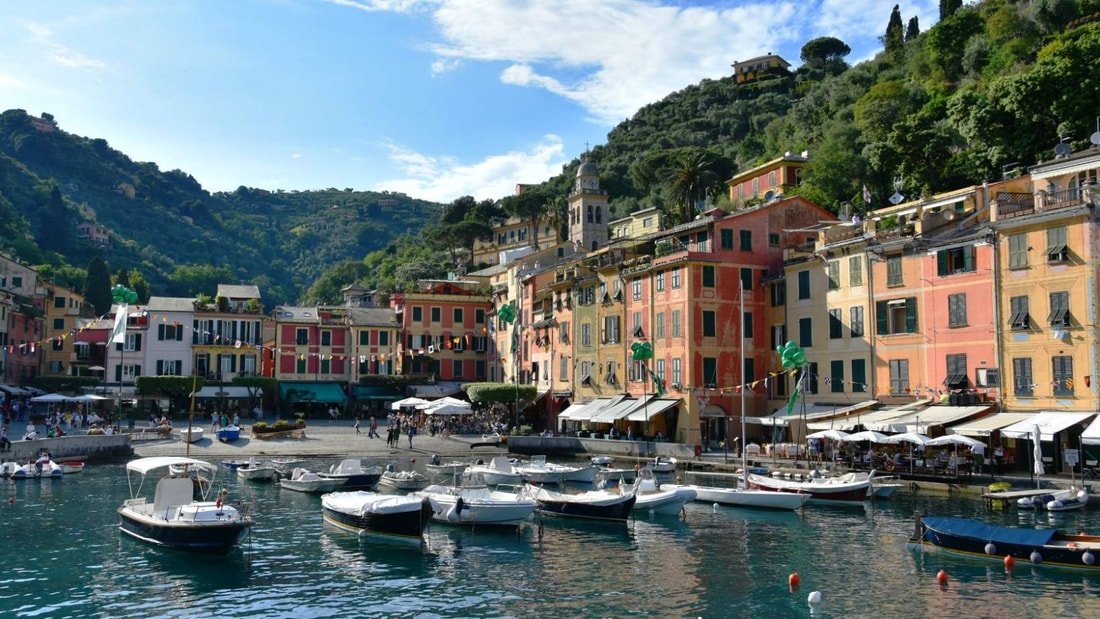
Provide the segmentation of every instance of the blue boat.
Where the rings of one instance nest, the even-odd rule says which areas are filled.
[[[216,433],[218,440],[222,442],[232,442],[239,439],[241,430],[239,426],[234,425],[230,425],[218,429]]]
[[[1034,564],[1100,572],[1097,558],[1100,554],[1100,536],[1081,534],[1066,534],[1053,529],[1005,527],[964,518],[923,516],[918,513],[915,530],[907,545],[908,549],[938,550],[957,555],[1000,561],[1004,561],[1007,556]]]

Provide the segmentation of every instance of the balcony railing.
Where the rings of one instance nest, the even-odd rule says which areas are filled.
[[[1051,210],[1079,206],[1083,204],[1085,200],[1084,191],[1079,187],[1053,191],[1042,191],[1038,192],[1039,199],[1043,210]]]

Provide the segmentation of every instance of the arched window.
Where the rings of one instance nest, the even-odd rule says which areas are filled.
[[[602,219],[601,208],[600,206],[597,206],[595,210],[595,223],[602,223]]]
[[[587,222],[589,223],[593,223],[593,208],[590,204],[587,208]]]

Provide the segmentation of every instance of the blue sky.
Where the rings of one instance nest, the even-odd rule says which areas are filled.
[[[15,0],[0,4],[0,108],[52,113],[65,131],[103,139],[132,158],[191,173],[208,191],[231,190],[241,185],[271,189],[346,188],[400,191],[418,198],[447,202],[463,195],[496,199],[511,193],[516,183],[540,183],[590,146],[605,143],[607,132],[641,107],[703,79],[729,76],[732,62],[773,51],[797,66],[802,44],[818,36],[836,36],[852,47],[852,64],[875,54],[895,0],[683,0]],[[904,21],[916,14],[924,31],[939,17],[936,0],[900,2]]]

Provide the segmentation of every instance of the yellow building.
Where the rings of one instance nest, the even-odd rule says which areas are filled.
[[[86,368],[94,364],[88,345],[77,346],[75,335],[77,330],[95,317],[93,308],[85,302],[83,295],[56,284],[45,283],[46,294],[44,338],[47,342],[43,347],[41,376],[92,375]]]

